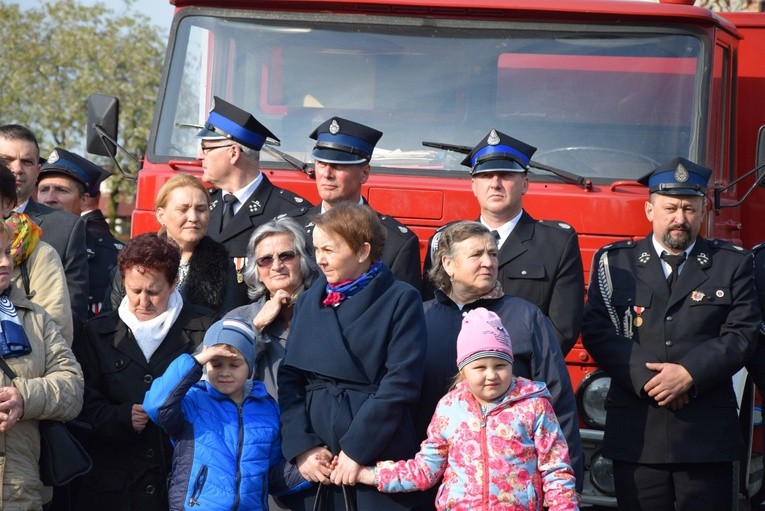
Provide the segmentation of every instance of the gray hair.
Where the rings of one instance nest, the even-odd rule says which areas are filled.
[[[284,234],[291,236],[296,253],[300,259],[300,271],[303,289],[307,289],[317,278],[319,271],[318,267],[306,250],[305,236],[301,227],[296,221],[288,217],[281,217],[263,224],[254,231],[248,242],[247,251],[248,259],[243,273],[244,281],[248,287],[248,296],[254,301],[269,291],[260,280],[256,263],[257,248],[260,242],[273,235]]]
[[[260,151],[251,148],[238,143],[237,144],[245,161],[251,165],[259,165],[260,159]]]
[[[441,231],[436,233],[437,238],[433,240],[437,245],[432,254],[432,266],[428,273],[429,278],[436,288],[447,294],[451,292],[452,286],[451,279],[444,268],[442,260],[445,257],[453,258],[455,254],[454,246],[458,243],[474,237],[483,236],[488,236],[493,240],[490,230],[485,226],[479,222],[473,221],[459,221],[447,226]]]

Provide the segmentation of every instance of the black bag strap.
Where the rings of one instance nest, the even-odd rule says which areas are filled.
[[[17,377],[17,375],[10,367],[5,361],[3,357],[1,355],[0,358],[0,367],[5,374],[9,377],[11,381]]]
[[[326,499],[326,495],[329,490],[330,486],[319,483],[313,507],[313,511],[326,511],[327,507]],[[357,511],[356,502],[355,490],[352,486],[341,485],[344,501],[346,511]]]

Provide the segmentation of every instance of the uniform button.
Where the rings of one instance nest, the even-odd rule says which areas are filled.
[[[673,316],[670,315],[666,317],[666,321],[670,322],[674,320]]]
[[[123,367],[124,366],[124,362],[123,360],[119,360],[115,362],[115,367],[118,368],[118,369]]]
[[[155,453],[153,449],[149,448],[145,450],[145,457],[147,458],[153,458]]]
[[[155,486],[151,484],[148,484],[145,489],[145,492],[150,495],[151,495],[155,494],[156,490]]]
[[[671,340],[667,340],[666,342],[665,340],[665,345],[668,347],[672,347],[673,343]]]
[[[153,381],[153,376],[149,374],[146,374],[143,378],[144,383],[149,384]]]

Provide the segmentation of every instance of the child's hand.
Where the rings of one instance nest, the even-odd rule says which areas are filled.
[[[198,363],[204,366],[208,362],[217,357],[226,358],[237,358],[239,355],[226,349],[221,345],[214,345],[204,349],[199,353],[194,356]]]
[[[362,484],[373,486],[375,486],[375,472],[373,467],[363,467],[360,471],[358,475],[357,481]]]

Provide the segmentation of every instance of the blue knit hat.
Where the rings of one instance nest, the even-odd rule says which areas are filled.
[[[205,334],[203,342],[205,348],[219,344],[226,344],[235,348],[241,353],[248,366],[251,374],[255,365],[255,336],[248,322],[242,318],[231,317],[223,319],[216,322],[209,328]]]

